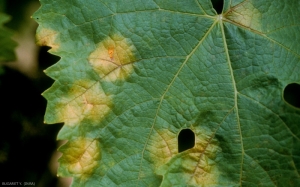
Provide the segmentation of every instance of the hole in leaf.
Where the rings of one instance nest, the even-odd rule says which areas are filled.
[[[219,15],[220,13],[221,15],[223,8],[223,4],[224,4],[223,0],[211,0],[213,7]]]
[[[182,130],[181,130],[178,136],[178,152],[182,152],[186,150],[194,147],[195,143],[195,135],[193,131],[189,129],[184,129]]]
[[[295,107],[300,108],[300,84],[294,83],[287,85],[284,90],[284,98],[286,102]]]

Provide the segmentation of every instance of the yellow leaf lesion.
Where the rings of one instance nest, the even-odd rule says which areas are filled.
[[[99,82],[95,82],[91,86],[87,88],[83,88],[75,83],[73,85],[70,89],[68,93],[68,97],[60,103],[56,105],[56,121],[65,122],[65,125],[72,126],[79,125],[82,120],[101,121],[110,110],[111,102],[110,98],[104,92]],[[70,95],[74,97],[72,100],[68,99]]]
[[[98,141],[94,139],[84,138],[81,137],[76,140],[68,142],[61,150],[63,152],[63,156],[59,159],[61,165],[64,165],[67,169],[70,174],[79,176],[82,179],[88,178],[94,171],[95,167],[97,166],[98,162],[100,159],[101,155],[99,142]]]
[[[191,184],[202,185],[204,186],[209,185],[216,184],[219,174],[220,173],[218,168],[216,162],[215,163],[216,154],[221,151],[220,147],[218,146],[218,142],[212,137],[215,135],[207,135],[210,133],[202,133],[201,132],[196,134],[196,142],[195,147],[191,149],[192,154],[189,156],[194,155],[195,159],[194,160],[194,164],[193,169],[189,172],[191,172],[191,177],[190,182]]]
[[[247,2],[229,11],[225,14],[226,19],[230,20],[237,24],[239,24],[243,26],[257,31],[262,32],[262,14],[256,7],[255,8],[251,2]]]
[[[136,49],[130,40],[118,34],[115,34],[109,37],[108,37],[98,44],[95,50],[89,55],[88,60],[93,69],[99,74],[100,78],[111,81],[124,80],[133,70],[133,64],[136,60],[135,55]]]
[[[176,133],[173,133],[167,129],[160,129],[158,130],[154,130],[150,138],[147,148],[151,154],[152,160],[155,160],[154,164],[157,168],[166,163],[171,159],[173,155],[177,154],[177,137]]]
[[[186,177],[186,181],[189,185],[204,186],[214,185],[217,184],[218,179],[220,171],[219,170],[216,161],[215,163],[216,156],[221,150],[218,144],[218,141],[214,138],[215,132],[211,132],[210,130],[206,130],[198,126],[192,126],[191,129],[195,134],[195,146],[192,148],[186,151],[186,153],[183,152],[182,157],[184,160],[180,167],[185,168]]]
[[[57,40],[58,32],[56,31],[51,29],[39,27],[37,31],[36,40],[38,45],[43,46],[48,46],[52,48],[51,50],[57,50],[60,46],[58,39]]]
[[[195,146],[192,148],[182,152],[178,154],[178,143],[177,134],[173,133],[166,129],[162,130],[161,129],[156,132],[154,132],[150,139],[149,143],[148,148],[151,153],[150,155],[156,169],[156,173],[165,177],[167,177],[168,173],[173,173],[177,171],[184,171],[181,176],[182,176],[182,181],[185,181],[186,184],[194,186],[206,186],[213,185],[217,184],[220,172],[217,163],[215,162],[216,156],[221,150],[218,144],[218,142],[214,137],[214,133],[210,132],[198,127],[191,127],[191,129],[195,134]]]

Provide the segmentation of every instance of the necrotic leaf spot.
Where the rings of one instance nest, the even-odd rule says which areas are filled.
[[[294,83],[287,85],[284,90],[284,100],[291,105],[295,107],[300,108],[300,84]]]
[[[178,136],[178,152],[182,152],[186,150],[194,147],[195,145],[195,136],[194,132],[190,129],[184,129],[182,130],[181,130]]]
[[[109,47],[108,51],[110,59],[113,60],[114,50],[114,48],[113,47]]]

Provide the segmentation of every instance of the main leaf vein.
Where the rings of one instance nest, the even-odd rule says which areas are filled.
[[[142,151],[142,154],[140,166],[138,177],[138,181],[140,178],[140,177],[142,169],[142,165],[144,154],[144,152],[146,148],[153,130],[155,125],[158,114],[158,112],[160,109],[162,102],[163,101],[166,94],[169,90],[170,88],[173,84],[175,80],[178,76],[181,71],[187,62],[190,58],[195,52],[206,38],[209,34],[212,29],[213,29],[217,22],[217,19],[207,31],[203,37],[196,46],[186,58],[186,59],[182,64],[177,72],[174,76],[170,83],[161,97],[160,102],[156,111],[155,117],[154,118],[153,123],[151,127],[150,132],[148,136],[144,147]]]
[[[241,147],[242,153],[242,159],[240,171],[240,186],[242,186],[242,177],[243,171],[244,153],[245,155],[244,149],[242,133],[240,121],[239,116],[239,114],[237,102],[237,96],[238,92],[237,90],[236,83],[234,75],[232,65],[231,67],[231,62],[228,50],[225,34],[223,25],[223,21],[221,19],[220,21],[220,25],[221,27],[223,40],[224,44],[224,48],[226,53],[228,64],[229,67],[232,80],[234,92],[234,97],[235,105],[234,107],[236,111],[236,114],[238,125],[240,136]]]

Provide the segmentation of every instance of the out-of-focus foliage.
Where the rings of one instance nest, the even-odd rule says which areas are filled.
[[[4,23],[8,22],[9,20],[9,16],[5,14],[0,12],[0,62],[2,62],[11,61],[15,59],[15,54],[14,50],[17,45],[11,38],[13,36],[13,32],[5,27],[4,28]]]
[[[48,66],[58,59],[47,53],[48,48],[37,49],[38,53],[29,50],[23,51],[19,46],[25,46],[25,48],[35,44],[35,30],[28,30],[29,26],[36,24],[30,17],[32,13],[28,14],[31,11],[35,11],[38,4],[38,0],[0,0],[0,17],[1,22],[0,31],[0,46],[1,64],[3,72],[0,76],[0,164],[1,182],[10,182],[14,181],[25,182],[34,182],[36,186],[53,187],[58,185],[58,179],[54,171],[52,171],[53,166],[49,162],[56,147],[56,136],[57,132],[61,126],[44,126],[43,119],[46,105],[46,101],[41,96],[41,92],[52,84],[52,80],[46,77],[42,72],[43,68]],[[15,70],[18,63],[26,60],[31,63],[28,59],[34,59],[39,68],[37,74],[34,78],[30,77],[22,73],[21,69]],[[14,33],[13,40],[17,41],[19,39],[17,46],[11,39]],[[16,54],[16,58],[12,58],[15,50]],[[23,55],[20,60],[20,54]]]

